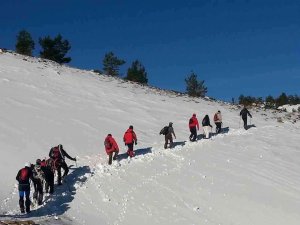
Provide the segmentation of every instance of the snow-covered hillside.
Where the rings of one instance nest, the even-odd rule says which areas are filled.
[[[299,146],[300,128],[299,123],[278,123],[271,112],[251,111],[253,118],[251,122],[256,125],[246,131],[240,127],[239,112],[230,105],[170,94],[109,77],[97,75],[91,72],[60,66],[50,62],[18,55],[3,52],[0,56],[0,129],[1,167],[0,206],[2,218],[19,218],[17,185],[15,179],[16,173],[27,161],[34,162],[38,158],[46,158],[51,147],[62,143],[69,154],[78,158],[78,165],[73,166],[64,184],[56,188],[54,196],[46,196],[44,205],[34,210],[28,217],[42,224],[131,225],[193,225],[205,224],[212,225],[298,225],[300,220],[299,210],[300,206],[300,151]],[[201,121],[206,113],[212,118],[216,110],[222,110],[224,133],[213,136],[211,140],[200,140],[196,143],[189,142],[188,120],[194,112]],[[129,125],[133,125],[138,138],[135,158],[129,159],[125,158],[109,167],[103,144],[106,135],[111,132],[121,147],[121,153],[125,153],[126,149],[122,141],[123,134]],[[177,138],[175,148],[163,150],[163,136],[158,135],[160,129],[172,120],[174,127]]]

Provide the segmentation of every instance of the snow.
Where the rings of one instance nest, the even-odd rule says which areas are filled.
[[[298,109],[300,108],[300,104],[295,104],[297,105],[284,105],[277,108],[281,110],[286,110],[286,111],[291,113],[292,112],[299,112]]]
[[[280,225],[284,224],[295,225],[300,222],[300,184],[299,123],[277,123],[272,111],[251,110],[253,126],[247,131],[242,128],[238,109],[228,104],[201,99],[195,99],[141,86],[106,76],[100,76],[90,71],[85,71],[55,64],[48,61],[3,52],[0,56],[0,131],[1,165],[0,208],[2,218],[32,219],[41,224],[82,224],[91,225],[98,224],[125,225],[135,224],[146,225],[150,224],[179,225],[205,224],[212,225]],[[25,216],[19,214],[17,186],[15,179],[16,173],[28,161],[33,163],[38,158],[47,157],[50,148],[61,143],[70,155],[78,158],[77,166],[72,167],[65,183],[61,186],[57,187],[53,196],[45,196],[45,203]],[[187,123],[192,114],[196,113],[200,122],[206,113],[212,119],[216,110],[222,110],[224,133],[212,136],[211,140],[200,139],[196,144],[188,141],[189,132]],[[112,133],[121,148],[122,160],[113,162],[111,166],[107,165],[107,156],[104,150],[103,142],[107,133]],[[136,157],[130,159],[124,156],[126,149],[122,141],[123,134],[129,125],[133,125],[137,135]],[[164,138],[157,133],[171,121],[174,123],[176,148],[163,150]],[[67,164],[74,164],[71,160]]]

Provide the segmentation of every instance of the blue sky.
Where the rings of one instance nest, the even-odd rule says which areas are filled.
[[[111,51],[127,62],[121,69],[121,73],[125,74],[132,61],[136,59],[140,60],[148,72],[149,84],[163,88],[181,91],[185,91],[185,84],[184,79],[192,70],[197,74],[199,79],[204,80],[208,90],[208,95],[220,99],[229,100],[233,97],[237,98],[240,94],[264,97],[269,94],[277,96],[283,91],[289,94],[300,94],[300,0],[207,0],[189,1],[175,0],[171,1],[155,0],[97,0],[10,0],[0,2],[0,47],[11,49],[15,49],[16,35],[22,29],[29,31],[36,43],[35,56],[39,51],[38,38],[48,35],[53,37],[60,33],[66,39],[70,41],[72,48],[69,54],[72,58],[71,66],[86,69],[102,69],[102,60],[105,53]]]

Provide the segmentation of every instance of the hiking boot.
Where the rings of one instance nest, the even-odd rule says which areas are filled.
[[[25,209],[24,208],[20,208],[21,213],[25,213]]]

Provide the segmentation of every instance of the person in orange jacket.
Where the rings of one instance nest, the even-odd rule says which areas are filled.
[[[130,125],[128,130],[126,131],[124,135],[123,140],[125,144],[128,148],[127,152],[128,156],[133,157],[134,155],[133,147],[134,143],[136,146],[137,142],[137,137],[134,131],[133,132],[133,127],[134,126]]]
[[[109,159],[108,164],[110,165],[112,164],[112,160],[116,160],[119,153],[119,148],[116,141],[115,140],[112,136],[111,134],[108,134],[106,138],[105,139],[104,143],[106,152],[109,157]],[[113,155],[114,152],[114,157]]]
[[[190,141],[194,141],[192,142],[196,141],[197,137],[197,130],[199,130],[199,125],[198,121],[196,117],[196,116],[195,112],[191,118],[190,117],[189,124],[189,128],[191,133],[189,137]]]

